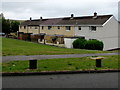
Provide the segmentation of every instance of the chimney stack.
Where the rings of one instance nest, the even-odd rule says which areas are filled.
[[[97,14],[98,13],[94,12],[94,16],[93,17],[94,19],[97,18]]]
[[[30,17],[30,22],[32,19],[32,17]]]
[[[40,17],[40,21],[42,21],[42,19],[44,18]]]
[[[71,19],[75,18],[74,17],[74,14],[71,14]]]

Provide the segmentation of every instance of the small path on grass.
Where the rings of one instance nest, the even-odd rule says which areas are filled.
[[[114,55],[118,55],[119,54],[120,56],[120,53],[98,53],[96,54],[74,54],[60,55],[31,55],[27,56],[23,55],[19,56],[2,56],[2,62],[14,61],[19,60],[30,60],[35,59],[39,60],[48,59],[63,58],[76,58],[80,57],[93,56],[101,56]]]

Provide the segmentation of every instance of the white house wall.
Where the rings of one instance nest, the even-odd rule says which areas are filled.
[[[105,26],[102,26],[104,27],[100,29],[104,32],[100,32],[104,34],[103,35],[100,39],[101,40],[104,42],[104,50],[115,49],[115,48],[119,48],[118,45],[118,21],[114,18],[116,17],[114,17],[110,19],[108,23],[105,24]]]
[[[114,17],[110,17],[112,18],[103,26],[98,26],[96,29],[98,30],[94,31],[89,30],[89,26],[83,27],[81,27],[81,30],[78,30],[78,27],[75,27],[75,36],[85,36],[86,39],[95,39],[103,41],[104,45],[104,49],[102,50],[107,50],[111,49],[118,48],[118,22]]]

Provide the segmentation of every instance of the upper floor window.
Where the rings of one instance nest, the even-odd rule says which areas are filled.
[[[35,26],[35,30],[36,29],[39,27]]]
[[[70,26],[66,26],[66,30],[71,30],[71,27]]]
[[[48,30],[50,30],[52,27],[53,26],[48,26]]]
[[[96,31],[96,26],[90,26],[90,30],[92,31]]]
[[[26,26],[24,26],[24,29],[26,29]]]
[[[81,30],[81,26],[80,27],[79,25],[78,30]]]
[[[60,26],[56,27],[59,29],[60,29]]]
[[[44,26],[42,26],[42,31],[44,28]]]

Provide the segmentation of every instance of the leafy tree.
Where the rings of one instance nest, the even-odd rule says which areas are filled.
[[[7,34],[10,33],[10,20],[8,19],[6,20],[3,16],[2,18],[2,32]]]
[[[11,32],[17,32],[19,29],[20,22],[16,21],[11,21]]]
[[[0,19],[2,19],[2,20],[0,20],[0,21],[2,21],[2,32],[8,34],[12,32],[17,32],[19,30],[19,24],[20,24],[20,22],[14,20],[14,21],[13,20],[5,19],[5,18],[3,14],[0,14]],[[0,23],[1,23],[1,22]]]

